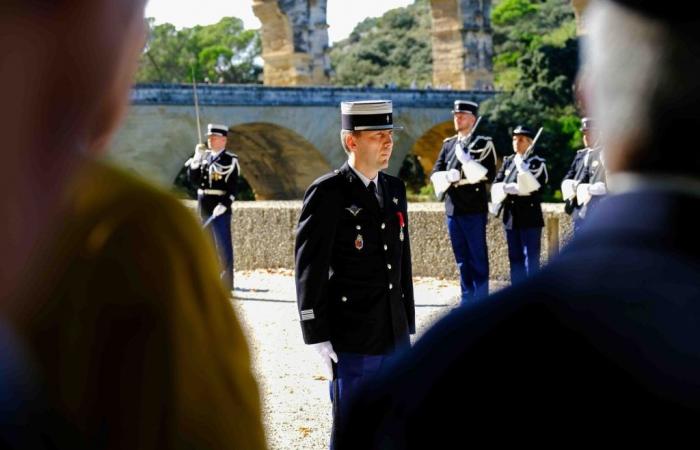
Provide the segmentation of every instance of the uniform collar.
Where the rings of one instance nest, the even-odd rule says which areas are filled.
[[[226,151],[225,147],[224,149],[221,150],[217,152],[213,150],[210,150],[212,159],[216,159]]]
[[[365,186],[366,187],[368,187],[369,183],[373,181],[374,183],[378,190],[379,188],[379,171],[377,175],[374,179],[370,179],[365,176],[353,166],[352,161],[351,163],[348,159],[348,165],[355,174],[362,182]]]

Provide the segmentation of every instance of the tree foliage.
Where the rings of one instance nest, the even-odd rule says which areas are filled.
[[[349,86],[377,86],[394,85],[398,87],[407,88],[413,85],[422,87],[432,82],[431,16],[429,2],[425,0],[417,0],[414,4],[401,8],[392,9],[379,18],[368,18],[356,26],[348,38],[334,44],[330,53],[333,74],[331,80],[333,84]]]
[[[144,51],[136,78],[137,82],[162,82],[171,83],[188,82],[192,80],[192,70],[194,69],[196,78],[200,81],[207,79],[214,83],[221,81],[225,83],[260,83],[262,68],[260,64],[261,44],[259,33],[255,30],[245,30],[240,19],[232,17],[226,17],[212,25],[178,29],[168,23],[156,25],[153,19],[148,19],[151,31],[147,46]]]

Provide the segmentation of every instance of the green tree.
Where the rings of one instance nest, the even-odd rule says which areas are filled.
[[[137,82],[167,82],[174,83],[191,81],[193,67],[198,81],[208,79],[212,82],[222,81],[226,83],[258,83],[262,69],[259,63],[261,54],[261,44],[259,33],[254,30],[245,30],[240,19],[232,17],[227,17],[212,25],[178,29],[167,23],[156,26],[153,19],[148,19],[151,31],[149,41],[142,57],[136,78]]]
[[[431,14],[428,0],[418,0],[413,4],[403,8],[398,8],[388,11],[380,18],[369,18],[358,24],[348,38],[333,45],[330,54],[333,73],[331,80],[333,84],[351,86],[381,86],[394,84],[398,87],[407,88],[414,84],[421,86],[432,82]]]

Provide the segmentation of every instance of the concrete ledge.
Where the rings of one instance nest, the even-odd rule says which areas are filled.
[[[298,201],[260,201],[256,202],[235,202],[232,229],[236,270],[248,270],[264,268],[282,268],[293,269],[294,235],[302,203]],[[445,223],[444,203],[411,203],[409,207],[409,227],[411,239],[414,276],[439,277],[457,279],[458,275]],[[552,255],[557,253],[560,245],[566,242],[571,234],[572,224],[569,216],[564,213],[563,204],[543,204],[546,224],[542,239],[542,259],[543,263]],[[509,268],[504,230],[501,220],[490,215],[487,230],[491,279],[509,281]],[[190,210],[196,210],[196,201],[185,201]]]

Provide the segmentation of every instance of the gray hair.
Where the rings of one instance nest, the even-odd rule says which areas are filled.
[[[349,135],[353,135],[357,132],[350,130],[341,130],[340,135],[341,144],[343,149],[349,157],[351,153],[347,146],[346,141],[346,137]]]
[[[700,32],[687,26],[673,25],[652,19],[610,1],[596,1],[590,5],[586,18],[586,24],[589,34],[583,43],[584,81],[588,86],[587,96],[605,140],[615,151],[620,143],[630,144],[633,154],[626,169],[644,171],[670,172],[687,171],[698,173],[700,165],[687,167],[688,162],[664,152],[676,152],[681,149],[669,149],[669,139],[687,137],[698,132],[700,124],[700,55],[698,48]]]

